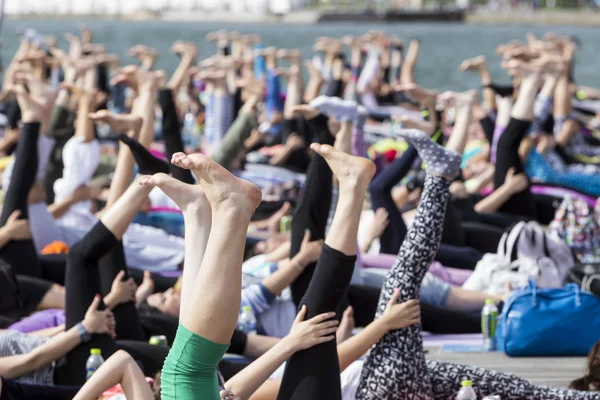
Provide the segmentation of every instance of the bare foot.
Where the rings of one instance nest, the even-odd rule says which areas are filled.
[[[169,197],[174,201],[184,214],[196,217],[200,214],[207,218],[210,218],[210,206],[203,189],[200,185],[192,185],[184,183],[164,173],[159,173],[149,176],[142,176],[139,180],[140,185],[158,187]]]
[[[182,153],[175,153],[172,159],[172,163],[182,168],[191,170],[204,190],[213,212],[226,211],[237,213],[241,216],[245,216],[250,217],[260,203],[262,196],[261,192],[254,184],[236,177],[224,168],[206,156],[201,154],[186,155]]]
[[[299,61],[301,57],[301,53],[299,50],[293,49],[281,49],[276,52],[276,57],[278,58],[285,59],[291,62],[299,62]]]
[[[487,60],[485,56],[482,55],[463,61],[458,69],[463,72],[472,70],[478,72],[487,69]]]
[[[535,62],[527,63],[522,61],[516,60],[511,60],[502,62],[502,68],[506,69],[511,75],[515,75],[523,77],[530,76],[541,73],[545,67],[545,63],[541,62],[533,63]]]
[[[435,126],[432,121],[416,120],[408,116],[404,115],[398,116],[392,116],[393,120],[401,124],[402,128],[411,129],[415,129],[420,130],[427,133],[427,134],[432,135],[435,130]]]
[[[157,76],[153,71],[149,71],[139,68],[136,66],[131,65],[125,67],[110,81],[111,85],[122,83],[130,87],[136,91],[143,89],[153,91],[157,86]]]
[[[336,333],[336,341],[338,345],[342,343],[352,337],[352,333],[355,327],[354,311],[352,307],[348,306],[344,312]]]
[[[470,106],[477,101],[477,90],[470,90],[465,92],[457,92],[447,91],[440,95],[440,99],[441,101],[461,107],[462,106]]]
[[[171,48],[171,52],[178,55],[183,59],[184,58],[191,61],[196,59],[198,55],[198,51],[196,46],[190,42],[176,41]]]
[[[375,167],[374,163],[367,159],[362,157],[353,156],[342,152],[329,145],[325,145],[314,143],[309,147],[324,158],[330,167],[333,173],[338,180],[340,185],[340,190],[344,190],[361,192],[365,192],[375,172]]]
[[[143,45],[135,45],[128,50],[128,54],[138,59],[143,67],[149,70],[153,68],[157,58],[158,58],[158,54],[156,50]]]
[[[438,91],[422,88],[414,83],[409,84],[399,85],[394,90],[409,92],[412,97],[422,105],[431,104],[435,104],[438,95]]]
[[[139,116],[131,114],[115,114],[105,110],[101,110],[97,112],[88,114],[88,117],[97,123],[104,123],[109,125],[113,131],[114,131],[118,134],[125,134],[131,138],[137,139],[143,123],[143,119]]]

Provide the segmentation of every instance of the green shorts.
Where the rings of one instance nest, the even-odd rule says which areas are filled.
[[[163,366],[161,380],[161,396],[163,400],[175,399],[180,400],[184,399],[213,400],[220,400],[217,370],[218,364],[229,347],[229,345],[218,344],[204,338],[190,331],[180,324],[172,347]]]

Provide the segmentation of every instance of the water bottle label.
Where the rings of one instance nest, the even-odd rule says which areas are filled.
[[[497,325],[498,313],[495,311],[493,311],[488,314],[482,316],[482,332],[485,338],[492,338],[495,336]]]
[[[87,368],[86,371],[86,380],[89,380],[96,371],[96,369],[91,368]]]

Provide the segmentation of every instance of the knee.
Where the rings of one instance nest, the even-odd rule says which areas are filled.
[[[127,351],[123,350],[118,350],[110,357],[113,358],[118,365],[128,366],[134,364],[138,365],[137,364],[133,358]]]

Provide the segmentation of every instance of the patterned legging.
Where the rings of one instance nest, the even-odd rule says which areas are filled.
[[[515,376],[470,366],[436,361],[425,361],[423,350],[420,324],[387,333],[371,350],[364,364],[360,382],[356,395],[357,400],[427,400],[434,399],[439,400],[454,399],[460,388],[460,382],[465,379],[472,380],[478,396],[497,394],[504,399],[552,400],[591,399],[600,400],[600,393],[582,392],[537,386]],[[440,242],[448,194],[449,182],[444,178],[428,175],[426,179],[421,201],[413,224],[401,247],[395,264],[388,274],[380,296],[376,318],[381,316],[395,289],[400,289],[399,303],[419,297],[420,286],[426,272],[434,257]]]

